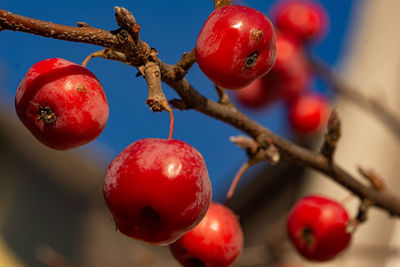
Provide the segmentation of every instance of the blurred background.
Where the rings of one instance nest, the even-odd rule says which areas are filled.
[[[86,146],[66,152],[53,151],[39,144],[20,123],[14,111],[14,95],[20,81],[33,64],[46,58],[59,57],[79,63],[100,47],[50,39],[18,32],[2,31],[0,37],[0,266],[139,266],[177,266],[166,248],[157,248],[126,238],[116,231],[102,198],[102,183],[106,168],[113,158],[127,146],[138,139],[152,137],[167,138],[169,123],[168,113],[151,113],[146,105],[147,91],[144,78],[135,78],[136,70],[120,63],[97,58],[91,60],[87,66],[98,78],[104,87],[110,107],[110,115],[106,128],[99,138]],[[328,264],[311,264],[301,260],[287,242],[284,225],[285,216],[296,199],[308,193],[321,193],[340,201],[347,199],[346,206],[353,215],[357,204],[356,199],[347,197],[349,193],[327,179],[298,167],[282,163],[272,167],[262,163],[253,167],[246,173],[230,206],[240,216],[245,235],[245,249],[236,266],[273,266],[282,260],[304,266],[400,266],[397,244],[400,239],[397,221],[391,220],[386,213],[374,210],[370,215],[371,219],[357,231],[351,248],[336,260]],[[325,61],[349,83],[366,95],[383,99],[394,110],[398,109],[399,86],[400,36],[396,31],[400,23],[396,10],[400,10],[400,2],[396,0],[320,0],[330,18],[329,29],[324,37],[309,46],[312,53]],[[20,1],[2,0],[0,7],[14,13],[66,25],[74,25],[79,21],[87,22],[90,26],[110,30],[116,29],[113,6],[122,6],[132,11],[141,27],[140,37],[158,50],[160,58],[170,64],[174,64],[184,52],[190,51],[204,22],[213,9],[213,1],[98,1],[94,3],[82,1]],[[310,85],[310,90],[318,91],[330,98],[339,109],[343,127],[343,137],[339,144],[337,158],[350,172],[356,174],[356,167],[360,164],[373,167],[383,176],[393,192],[400,185],[396,178],[399,152],[397,141],[389,131],[369,114],[347,101],[336,98],[329,87],[316,78]],[[189,143],[201,152],[206,162],[213,187],[213,200],[223,202],[234,174],[247,158],[244,152],[229,141],[229,137],[241,134],[238,130],[194,111],[175,111],[174,137]],[[278,101],[264,109],[255,111],[243,108],[243,112],[282,136],[297,141],[288,123],[286,105]],[[186,77],[200,93],[213,99],[218,98],[212,85],[195,64]],[[246,0],[235,3],[253,7],[269,16],[273,5],[280,0],[256,1]],[[322,135],[316,135],[309,139],[300,139],[303,145],[318,148]],[[164,84],[164,91],[168,99],[178,96]]]

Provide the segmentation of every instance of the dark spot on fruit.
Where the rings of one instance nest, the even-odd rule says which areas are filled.
[[[57,118],[53,110],[48,106],[43,107],[38,104],[31,101],[30,103],[34,105],[39,109],[38,116],[38,121],[43,120],[45,123],[50,124],[54,123],[57,119]]]
[[[159,214],[151,207],[150,206],[146,206],[141,210],[141,214],[146,220],[159,223],[160,221],[161,223],[161,218]]]
[[[307,226],[308,227],[304,227],[302,232],[302,236],[304,241],[309,248],[314,242],[314,238],[313,233],[311,228]]]
[[[202,267],[206,266],[204,262],[196,258],[190,258],[188,259],[189,265],[191,267]]]
[[[245,59],[245,65],[244,67],[246,71],[254,67],[257,62],[258,56],[259,58],[258,51],[256,51],[252,53]]]
[[[87,91],[87,89],[85,85],[81,84],[80,83],[76,89],[79,93],[80,92],[86,93]]]
[[[260,29],[253,29],[250,34],[250,38],[256,41],[258,41],[262,38],[263,34],[263,31]]]

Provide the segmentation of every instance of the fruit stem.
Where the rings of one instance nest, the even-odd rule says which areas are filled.
[[[236,188],[244,173],[252,164],[251,164],[249,160],[242,165],[236,174],[231,184],[226,197],[226,206],[229,203],[234,193]]]
[[[166,99],[161,102],[161,106],[168,112],[170,117],[170,121],[169,134],[168,139],[171,140],[173,135],[174,121],[174,115],[172,109],[169,107],[168,102]]]
[[[104,54],[105,50],[100,50],[102,51],[98,51],[93,53],[86,57],[84,61],[83,61],[81,65],[84,67],[86,67],[86,66],[90,60],[91,59],[94,57],[104,57],[105,53]]]

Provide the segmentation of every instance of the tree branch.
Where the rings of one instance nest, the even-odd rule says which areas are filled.
[[[138,27],[129,31],[125,29],[119,29],[115,31],[108,31],[91,27],[77,27],[61,25],[14,14],[10,12],[0,9],[0,28],[3,30],[19,31],[56,39],[92,44],[115,50],[124,53],[129,60],[129,64],[138,67],[144,65],[150,53],[150,48],[146,43],[141,41],[138,37]],[[115,7],[116,17],[125,17],[128,13],[132,14],[124,8]],[[125,20],[119,19],[119,23],[127,28],[135,24],[136,26],[136,22],[129,23]],[[134,19],[134,17],[130,15],[129,19]]]
[[[397,138],[400,142],[400,118],[383,103],[377,99],[369,98],[361,93],[357,89],[353,88],[342,79],[325,63],[321,60],[314,57],[309,57],[309,63],[313,71],[330,85],[331,85],[336,92],[341,96],[374,115],[377,119],[381,121]]]
[[[30,33],[56,39],[93,44],[110,48],[119,44],[118,38],[111,32],[90,27],[79,27],[67,26],[30,18],[14,14],[10,12],[0,9],[0,27],[3,30],[9,30]]]
[[[289,161],[298,165],[322,172],[355,194],[362,200],[367,199],[377,207],[381,208],[396,216],[400,216],[400,200],[386,192],[381,192],[360,182],[324,155],[301,147],[277,135],[240,112],[234,105],[226,105],[210,100],[198,93],[186,79],[171,79],[170,74],[175,66],[167,65],[156,56],[151,59],[160,67],[161,80],[166,83],[181,96],[180,105],[186,109],[193,109],[226,123],[246,133],[259,143],[262,148],[267,144],[272,144],[277,148],[282,160]],[[116,16],[123,16],[117,20],[123,28],[113,32],[87,27],[78,27],[64,26],[20,16],[19,16],[0,9],[0,29],[7,30],[21,31],[64,40],[94,44],[122,53],[124,57],[120,55],[117,59],[129,65],[141,68],[148,62],[151,55],[151,51],[148,45],[138,38],[138,27],[132,14],[124,8],[116,8]]]

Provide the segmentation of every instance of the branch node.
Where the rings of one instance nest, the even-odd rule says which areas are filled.
[[[380,192],[384,192],[386,188],[386,186],[383,180],[374,170],[359,166],[359,168],[358,169],[361,175],[368,180],[373,187],[374,188]]]
[[[366,220],[367,222],[369,208],[372,206],[373,206],[373,202],[367,199],[362,199],[362,200],[358,208],[358,211],[356,217],[348,222],[346,229],[346,232],[350,234],[353,234],[357,229],[360,224],[365,222]]]
[[[217,85],[215,85],[215,88],[217,92],[219,99],[219,103],[226,105],[231,105],[231,101],[230,101],[229,97],[225,91],[225,89]]]
[[[134,38],[138,38],[138,34],[140,30],[140,27],[135,18],[131,12],[125,8],[116,6],[115,8],[114,6],[115,13],[115,17],[118,24],[121,28],[127,30]]]
[[[165,105],[169,105],[162,90],[161,83],[161,75],[159,66],[155,62],[151,61],[147,61],[144,67],[144,76],[146,80],[148,87],[148,98],[146,101],[150,108],[154,112],[160,112],[166,110]]]
[[[89,23],[83,22],[77,22],[77,26],[80,27],[91,27],[87,24]]]
[[[325,135],[325,139],[321,149],[321,154],[322,154],[331,162],[333,161],[333,157],[335,152],[338,141],[341,135],[341,122],[339,118],[338,114],[336,110],[333,110],[329,118],[327,128],[327,132]]]
[[[255,154],[257,151],[259,146],[257,142],[253,141],[255,140],[246,136],[240,135],[238,136],[231,136],[229,139],[231,142],[235,144],[239,147],[247,151],[248,154]]]
[[[184,100],[180,99],[173,99],[169,101],[169,104],[175,109],[182,110],[186,110],[190,109],[190,108],[186,102]]]
[[[214,9],[217,9],[226,5],[229,5],[231,1],[232,0],[214,0]]]
[[[273,165],[278,163],[280,159],[280,155],[279,151],[275,145],[270,144],[266,147],[260,146],[254,139],[244,136],[240,135],[238,136],[234,136],[230,137],[230,141],[234,143],[246,151],[250,159],[249,161],[252,165],[265,160]]]

